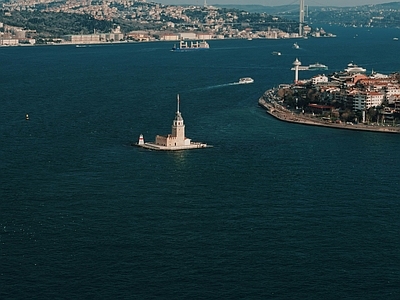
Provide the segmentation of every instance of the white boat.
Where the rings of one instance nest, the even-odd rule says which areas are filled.
[[[358,66],[356,64],[350,63],[349,63],[347,68],[344,70],[348,73],[362,73],[366,72],[366,69]]]
[[[254,82],[254,80],[252,78],[248,77],[243,77],[245,78],[240,78],[238,83],[241,84],[249,84]]]
[[[312,64],[311,63],[308,67],[308,70],[326,70],[329,68],[325,65],[323,64],[316,62],[318,63]]]
[[[300,48],[298,44],[295,42],[293,45],[294,50],[295,49],[299,49]]]
[[[281,52],[275,51],[274,52],[273,50],[272,55],[275,55],[280,56],[281,54]]]

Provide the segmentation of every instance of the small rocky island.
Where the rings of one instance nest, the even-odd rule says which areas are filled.
[[[145,142],[142,134],[140,134],[139,139],[137,144],[134,145],[145,148],[152,150],[169,151],[173,151],[195,149],[211,147],[206,144],[199,142],[193,142],[185,136],[185,125],[181,113],[179,109],[180,99],[179,101],[179,94],[177,97],[177,110],[173,121],[172,128],[172,133],[167,135],[157,135],[154,142]]]
[[[334,73],[328,76],[324,75],[318,75],[306,80],[298,80],[301,62],[297,59],[294,63],[295,79],[293,84],[282,84],[275,88],[267,90],[259,99],[259,105],[266,109],[269,114],[282,121],[312,125],[354,130],[375,131],[381,132],[400,133],[400,73],[386,75],[374,72],[366,76],[366,69],[351,63],[343,71]]]

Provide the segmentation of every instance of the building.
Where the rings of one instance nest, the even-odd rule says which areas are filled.
[[[184,33],[179,33],[179,39],[182,40],[193,40],[197,39],[197,34],[195,33],[188,32]]]
[[[100,41],[100,35],[98,34],[89,34],[87,35],[68,35],[64,36],[64,39],[69,42],[75,44],[82,44],[99,43]]]
[[[295,83],[299,82],[298,81],[299,67],[301,66],[301,62],[300,62],[297,57],[296,59],[293,63],[294,68],[293,66],[293,68],[295,72],[294,84]]]
[[[313,85],[315,85],[321,83],[327,83],[328,81],[328,77],[324,75],[319,75],[312,77],[311,81]]]
[[[179,35],[177,34],[169,33],[165,33],[167,34],[163,34],[160,36],[160,40],[169,41],[178,41],[179,39]]]
[[[309,105],[308,103],[308,109],[314,114],[322,114],[332,112],[334,108],[333,106],[310,103]]]
[[[102,41],[112,42],[115,41],[120,41],[124,39],[124,34],[120,33],[102,33],[104,34],[99,34],[99,40]]]
[[[0,46],[15,46],[19,44],[19,40],[14,38],[0,38]]]
[[[392,103],[399,98],[400,94],[400,85],[398,84],[388,84],[385,89],[385,95],[386,99],[390,105]]]
[[[372,91],[363,92],[365,91],[359,91],[354,97],[353,108],[354,110],[358,110],[360,111],[368,109],[372,107],[376,107],[381,105],[384,99],[384,94],[378,92]]]
[[[154,143],[145,143],[144,138],[142,134],[139,136],[139,140],[137,144],[134,145],[153,150],[159,150],[170,151],[183,150],[203,148],[208,148],[207,144],[198,142],[192,142],[191,139],[187,138],[185,134],[185,126],[183,118],[179,109],[180,102],[178,94],[177,99],[177,111],[176,111],[172,126],[172,133],[167,135],[157,135]]]
[[[172,129],[172,133],[165,136],[163,136],[157,135],[155,141],[156,145],[167,147],[175,147],[186,146],[190,145],[191,141],[190,139],[185,137],[185,127],[183,119],[180,111],[179,110],[179,96],[178,94],[177,105],[177,109],[174,121],[173,122]]]
[[[198,33],[197,35],[197,39],[204,40],[208,40],[212,39],[213,35],[209,33]]]

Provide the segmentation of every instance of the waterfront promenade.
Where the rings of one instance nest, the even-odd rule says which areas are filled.
[[[380,132],[387,133],[395,133],[400,134],[400,127],[376,125],[345,123],[333,123],[330,121],[324,120],[317,116],[313,116],[292,111],[287,109],[274,100],[269,98],[267,91],[264,95],[260,97],[258,102],[261,107],[265,109],[268,114],[279,120],[292,123],[296,123],[306,125],[327,127],[339,129],[366,131]]]

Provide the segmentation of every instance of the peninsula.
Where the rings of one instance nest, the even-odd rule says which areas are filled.
[[[334,73],[328,76],[324,75],[318,75],[306,80],[299,80],[300,62],[297,58],[293,64],[295,73],[293,84],[282,84],[275,88],[269,89],[260,97],[258,102],[260,106],[266,109],[268,114],[282,121],[302,124],[352,130],[369,131],[392,133],[400,133],[400,73],[386,75],[373,72],[368,76],[365,69],[350,62],[344,71]]]
[[[142,134],[140,134],[139,139],[137,144],[134,145],[152,150],[169,151],[187,150],[192,149],[206,148],[211,146],[204,143],[198,142],[193,142],[185,136],[185,127],[183,118],[179,109],[180,100],[179,99],[179,95],[177,95],[177,110],[173,121],[172,128],[172,133],[167,135],[157,135],[154,142],[145,142]]]

